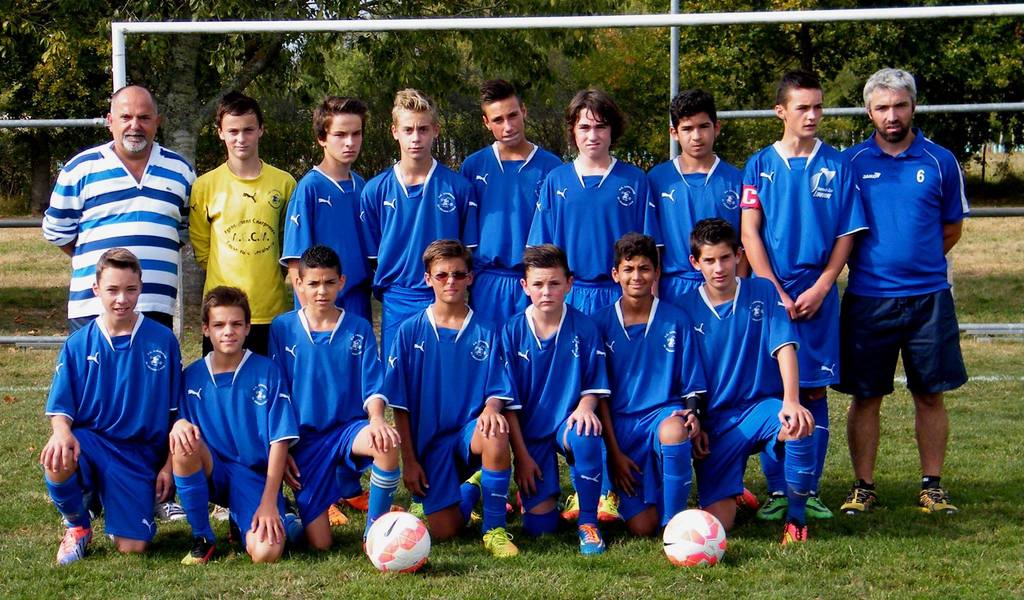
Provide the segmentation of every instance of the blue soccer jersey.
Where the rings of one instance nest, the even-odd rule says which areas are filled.
[[[613,415],[638,417],[672,404],[684,405],[684,399],[688,396],[706,391],[705,377],[689,321],[684,313],[678,308],[655,298],[647,324],[627,328],[624,323],[619,301],[599,311],[594,318],[605,345],[611,390],[610,407]]]
[[[381,290],[396,286],[427,291],[428,287],[423,280],[422,253],[431,242],[440,239],[460,239],[467,247],[474,248],[477,244],[477,204],[472,186],[460,175],[435,161],[423,184],[415,186],[405,186],[397,164],[372,179],[362,191],[360,217],[368,246],[368,257],[377,259],[378,264],[374,279],[374,287]]]
[[[740,226],[740,196],[742,188],[742,173],[734,166],[716,157],[713,165],[707,174],[683,174],[676,159],[655,166],[648,174],[653,200],[656,206],[657,219],[663,236],[664,250],[662,257],[662,271],[664,276],[677,276],[703,281],[702,274],[692,268],[689,261],[690,249],[690,234],[695,224],[702,219],[716,217],[726,220],[739,232]]]
[[[566,251],[570,268],[577,280],[585,282],[611,283],[611,271],[614,260],[614,243],[628,232],[647,233],[660,242],[661,237],[646,175],[641,169],[614,159],[604,176],[585,178],[579,175],[575,162],[565,164],[552,170],[542,186],[538,208],[530,230],[528,245],[534,246],[551,242]]]
[[[895,297],[927,294],[948,288],[947,263],[943,248],[943,225],[961,222],[969,213],[961,168],[952,153],[931,141],[915,129],[915,137],[907,151],[892,157],[879,148],[873,135],[864,142],[846,151],[861,190],[869,231],[858,237],[849,260],[850,273],[848,291],[860,295],[878,297]]]
[[[211,361],[212,353],[188,366],[184,372],[184,394],[181,398],[180,416],[199,428],[201,436],[215,457],[235,463],[265,474],[268,464],[270,445],[276,442],[287,441],[293,445],[299,438],[298,423],[280,369],[270,359],[246,350],[242,360],[234,372],[214,375]]]
[[[468,156],[461,167],[461,173],[474,187],[479,206],[477,246],[475,253],[475,265],[478,270],[493,267],[504,269],[521,268],[522,254],[525,247],[543,182],[549,172],[563,162],[555,155],[535,145],[527,158],[521,161],[501,161],[497,142]]]
[[[868,228],[859,192],[848,159],[832,147],[817,140],[811,155],[805,159],[787,158],[779,142],[760,151],[749,159],[744,171],[741,204],[742,210],[760,210],[763,214],[761,236],[775,276],[783,287],[794,299],[816,282],[827,264],[837,239]],[[803,163],[802,169],[793,163]]]
[[[281,264],[287,266],[289,260],[299,259],[304,251],[315,245],[325,245],[331,248],[339,255],[346,280],[344,288],[339,292],[339,298],[367,282],[371,273],[368,258],[372,253],[366,240],[364,230],[360,223],[360,195],[365,185],[364,179],[354,172],[349,181],[336,181],[326,175],[318,167],[314,167],[298,182],[287,208]],[[300,305],[296,299],[296,309]]]
[[[45,410],[46,416],[63,415],[72,420],[72,429],[91,429],[110,441],[166,448],[171,413],[177,410],[182,384],[181,357],[178,343],[170,329],[139,314],[131,335],[110,337],[101,316],[70,336],[63,347],[58,358]]]
[[[557,433],[558,427],[576,408],[582,396],[590,394],[605,396],[610,393],[605,363],[605,354],[599,334],[593,322],[580,311],[565,305],[557,333],[544,341],[537,337],[533,319],[534,307],[530,307],[512,319],[503,329],[501,338],[503,351],[516,403],[521,406],[518,416],[524,438],[528,441],[552,439]]]
[[[354,421],[366,421],[365,404],[375,396],[387,401],[380,393],[383,375],[372,326],[365,319],[343,312],[331,332],[311,332],[304,311],[296,310],[279,316],[271,323],[268,348],[270,357],[281,369],[299,425],[301,436],[329,431]]]
[[[401,324],[385,366],[384,393],[393,409],[406,411],[409,416],[417,455],[422,457],[435,440],[455,435],[481,412],[487,399],[493,397],[504,400],[506,409],[518,409],[504,369],[504,361],[500,354],[500,339],[492,325],[475,320],[471,310],[459,331],[436,327],[431,307]]]
[[[748,408],[767,398],[781,399],[783,394],[782,378],[775,356],[779,349],[788,344],[798,345],[794,330],[773,284],[764,279],[738,279],[734,299],[716,307],[711,304],[703,287],[696,292],[685,295],[683,309],[688,315],[707,378],[709,403],[704,424],[711,433],[722,433],[735,425]]]

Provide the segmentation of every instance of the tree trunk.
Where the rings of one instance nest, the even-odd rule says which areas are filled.
[[[30,209],[33,216],[40,216],[48,207],[52,184],[52,177],[51,170],[52,158],[49,131],[43,129],[34,129],[29,138],[30,167],[31,173],[30,202]]]

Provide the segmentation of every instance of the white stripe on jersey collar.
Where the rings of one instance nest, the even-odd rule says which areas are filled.
[[[304,308],[297,310],[298,319],[308,338],[312,344],[313,341],[308,321],[304,313]],[[345,310],[338,308],[341,312],[337,321],[331,332],[329,343],[333,343],[333,338],[340,327],[343,319],[344,319],[346,314]]]
[[[253,353],[250,349],[245,349],[243,357],[233,372],[232,381],[232,385],[233,385],[238,375],[247,361]],[[212,361],[213,350],[204,357],[204,362],[207,368],[211,378],[211,380],[216,386],[216,380],[213,372]]]
[[[533,148],[516,172],[519,173],[526,167],[535,155],[540,147],[533,143]],[[504,172],[504,169],[498,148],[499,144],[496,140],[491,146],[495,158],[501,172]]]
[[[437,341],[440,341],[440,339],[433,313],[432,308],[434,304],[432,302],[425,310],[429,322],[435,334]],[[462,334],[468,326],[474,314],[473,310],[469,307],[469,311],[463,323],[456,336],[455,340],[456,342],[460,339]]]
[[[396,162],[393,166],[393,170],[397,181],[406,197],[408,197],[408,191],[401,172],[400,166],[400,162]],[[422,186],[425,190],[438,164],[436,159],[432,157],[432,163],[427,175],[423,182]]]
[[[314,166],[311,171],[318,173],[335,186],[343,194],[352,193],[346,191],[341,185],[339,181],[335,180],[322,171],[318,166]],[[355,191],[355,180],[350,170],[350,179],[346,180],[352,183],[353,187],[353,191]]]
[[[538,350],[542,348],[541,340],[537,334],[533,318],[534,306],[530,305],[525,309],[525,313],[527,324],[537,343]],[[555,335],[555,344],[557,344],[557,340],[568,311],[567,305],[563,304],[563,310]]]
[[[715,154],[715,160],[711,168],[706,175],[704,181],[705,187],[719,165],[721,161],[719,157]],[[684,184],[688,187],[692,187],[685,177],[678,160],[673,160],[672,163]]]
[[[654,319],[660,302],[658,298],[654,297],[647,323],[644,332],[644,336],[645,338]],[[622,299],[621,298],[614,303],[616,315],[626,337],[629,341],[629,334],[624,322],[623,314],[621,308],[621,303]]]
[[[103,314],[96,317],[97,324],[103,336],[112,350],[114,349],[111,337],[105,325],[103,318]],[[134,341],[135,335],[141,325],[142,322],[145,317],[142,313],[136,312],[138,318],[137,319],[130,336],[129,348]]]
[[[783,149],[781,145],[781,141],[777,141],[773,143],[772,147],[785,164],[788,170],[792,170],[789,161],[792,157],[787,157],[784,153]],[[806,164],[809,164],[814,159],[822,144],[822,140],[815,138],[815,145],[811,153],[806,158]]]
[[[612,171],[617,163],[617,158],[613,156],[610,164],[606,172],[602,176],[596,188],[600,188]],[[572,163],[574,172],[581,186],[581,188],[586,189],[582,176],[579,171],[578,164],[579,158],[577,157]]]
[[[709,299],[706,293],[705,284],[699,287],[699,293],[705,304],[717,319],[721,320],[722,318]],[[736,304],[742,283],[742,279],[736,276],[737,286],[734,295],[730,312],[734,313],[736,309]]]

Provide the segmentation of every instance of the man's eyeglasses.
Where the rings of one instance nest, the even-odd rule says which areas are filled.
[[[446,272],[442,271],[442,272],[435,273],[431,276],[438,282],[444,282],[451,278],[457,281],[465,280],[469,275],[469,273],[465,271],[460,271]]]

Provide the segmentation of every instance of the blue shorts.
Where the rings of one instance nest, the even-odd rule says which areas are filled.
[[[298,443],[291,448],[291,453],[294,458],[300,474],[301,489],[296,492],[296,501],[302,521],[308,524],[324,512],[340,498],[350,496],[353,489],[360,489],[361,474],[374,462],[371,457],[352,455],[352,448],[355,440],[360,431],[367,426],[367,421],[357,420],[318,434],[303,434]]]
[[[229,509],[231,519],[243,534],[243,544],[245,533],[252,529],[252,520],[259,507],[266,484],[267,475],[221,457],[211,450],[213,461],[213,468],[208,480],[210,501],[218,505]],[[283,522],[285,507],[283,494],[278,492],[278,510]]]
[[[781,460],[784,456],[785,444],[778,441],[777,437],[781,429],[778,413],[783,408],[781,399],[768,398],[761,401],[748,408],[735,425],[721,432],[709,432],[709,455],[702,460],[695,460],[694,465],[697,481],[699,504],[706,507],[720,500],[740,495],[743,490],[743,478],[748,457],[764,449],[775,453]]]
[[[699,272],[689,272],[691,273],[672,275],[662,275],[659,281],[659,299],[668,303],[679,306],[683,295],[692,291],[699,289],[705,282],[703,275]]]
[[[80,447],[77,475],[84,491],[98,494],[106,515],[104,529],[107,534],[132,540],[151,541],[156,532],[154,509],[156,475],[162,465],[157,449],[150,446],[114,442],[89,429],[72,429]]]
[[[423,497],[413,496],[414,501],[422,503],[425,515],[429,515],[457,504],[461,501],[460,486],[471,474],[480,468],[480,458],[471,452],[471,441],[478,422],[474,419],[464,425],[460,431],[432,440],[429,445],[418,458],[429,485]]]
[[[612,304],[621,297],[621,288],[618,284],[611,281],[595,283],[575,280],[566,300],[568,304],[589,316],[594,314],[603,308]]]
[[[530,456],[541,471],[541,479],[535,482],[537,491],[534,495],[528,496],[520,490],[523,507],[527,512],[545,501],[561,494],[560,472],[558,462],[558,455],[565,457],[568,464],[573,465],[573,458],[565,446],[565,437],[568,425],[568,417],[557,427],[558,435],[553,438],[524,441]],[[600,436],[594,436],[598,443],[603,443]]]
[[[633,487],[635,494],[630,496],[613,484],[613,488],[619,496],[620,500],[619,512],[623,520],[629,520],[651,507],[656,507],[660,516],[663,509],[663,482],[661,460],[661,445],[659,431],[662,421],[670,417],[674,411],[686,408],[681,405],[663,407],[637,417],[628,417],[617,415],[613,417],[615,433],[620,448],[641,470]]]
[[[862,398],[882,397],[894,391],[893,380],[898,359],[901,354],[909,391],[924,394],[939,393],[958,388],[968,380],[960,348],[959,330],[952,296],[949,289],[922,295],[896,298],[881,298],[860,296],[847,292],[843,297],[840,323],[841,361],[845,366],[836,390]]]
[[[386,357],[390,351],[398,329],[402,322],[427,308],[434,300],[434,295],[432,289],[413,289],[393,286],[382,292],[380,298],[382,303],[381,326],[381,356]]]
[[[839,356],[839,299],[837,286],[833,286],[823,301],[819,311],[811,318],[791,321],[799,343],[797,354],[799,366],[800,384],[801,388],[825,387],[839,382],[840,371]],[[795,301],[799,293],[789,295]]]
[[[494,324],[503,324],[519,313],[523,312],[530,304],[530,299],[521,286],[520,281],[523,277],[522,272],[515,270],[490,268],[475,273],[474,282],[470,290],[470,305],[476,314],[488,322]]]

